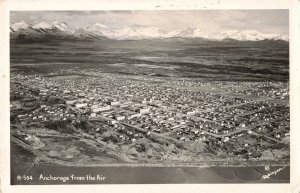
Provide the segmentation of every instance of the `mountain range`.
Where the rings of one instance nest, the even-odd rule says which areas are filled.
[[[83,28],[76,28],[64,22],[57,21],[50,23],[44,21],[33,24],[29,24],[23,21],[10,24],[10,29],[11,39],[16,40],[26,40],[35,41],[51,39],[77,39],[81,40],[104,39],[129,40],[152,39],[182,38],[199,38],[207,40],[220,41],[228,40],[247,41],[277,40],[289,41],[288,35],[271,33],[267,34],[254,30],[228,30],[212,34],[208,34],[200,28],[188,28],[170,31],[165,31],[156,27],[138,25],[118,27],[112,27],[99,23]]]

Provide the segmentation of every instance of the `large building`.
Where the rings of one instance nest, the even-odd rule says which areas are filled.
[[[87,105],[87,103],[79,103],[74,105],[76,106],[74,107],[79,108],[86,107]]]
[[[104,106],[96,107],[92,108],[92,112],[100,112],[107,111],[111,109],[111,106],[108,105]]]
[[[73,100],[66,100],[66,104],[70,105],[75,103],[77,100],[75,99]]]
[[[150,108],[140,108],[142,109],[138,109],[137,112],[141,114],[151,113],[150,112]]]
[[[116,106],[120,105],[120,102],[119,101],[111,101],[107,104],[114,106]]]

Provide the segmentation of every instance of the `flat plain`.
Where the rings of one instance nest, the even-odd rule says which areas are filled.
[[[11,90],[10,94],[11,106],[11,136],[14,149],[16,144],[32,153],[42,162],[68,166],[152,166],[169,167],[181,166],[185,167],[206,166],[289,166],[289,43],[284,41],[270,41],[245,42],[232,40],[217,42],[198,39],[166,39],[162,40],[112,40],[34,43],[11,43]],[[21,151],[12,150],[12,160],[23,162]]]

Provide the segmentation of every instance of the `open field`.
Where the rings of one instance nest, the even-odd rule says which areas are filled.
[[[168,77],[172,76],[181,77],[203,78],[207,80],[248,81],[288,81],[289,69],[289,50],[288,43],[283,41],[238,42],[215,42],[199,40],[149,40],[127,41],[103,40],[98,42],[70,42],[44,43],[18,44],[12,43],[11,48],[11,64],[14,69],[17,66],[25,71],[27,70],[35,72],[50,73],[56,69],[69,68],[73,67],[81,69],[85,69],[89,68],[100,69],[104,72],[130,74],[137,74]]]

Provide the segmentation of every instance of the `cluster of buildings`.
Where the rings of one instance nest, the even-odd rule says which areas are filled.
[[[131,128],[135,128],[162,136],[171,138],[181,141],[191,141],[195,142],[206,141],[215,141],[219,144],[225,143],[233,139],[246,135],[251,134],[252,130],[259,134],[266,135],[272,138],[280,139],[289,135],[289,111],[288,106],[270,102],[265,99],[260,101],[258,96],[261,91],[263,96],[273,98],[277,96],[288,96],[288,89],[281,85],[274,93],[274,88],[268,83],[238,83],[206,82],[186,80],[171,81],[167,80],[162,85],[157,79],[134,76],[130,77],[106,74],[95,71],[86,71],[84,76],[75,76],[61,75],[58,80],[57,76],[27,75],[16,73],[11,73],[11,94],[15,96],[30,95],[29,98],[33,98],[38,105],[31,112],[18,114],[17,117],[23,125],[32,121],[43,122],[50,120],[86,119],[91,120],[104,120],[116,130],[116,136],[122,140],[132,142],[145,135]],[[247,98],[248,90],[251,90],[251,95],[258,97],[257,100]],[[243,94],[247,97],[232,95],[228,92]],[[16,105],[17,98],[11,101],[12,107]],[[22,108],[26,102],[22,101],[18,108]],[[253,84],[257,86],[252,88]],[[268,94],[273,93],[270,97]]]

